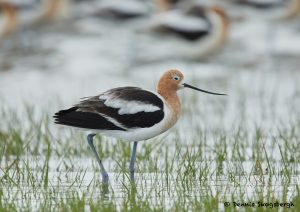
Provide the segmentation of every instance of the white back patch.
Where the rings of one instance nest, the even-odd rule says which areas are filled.
[[[125,100],[115,97],[112,96],[114,95],[104,95],[106,94],[99,96],[99,97],[100,100],[104,100],[104,103],[106,106],[114,108],[119,109],[118,113],[119,115],[130,114],[135,114],[139,112],[154,112],[160,110],[160,108],[156,106],[151,104],[147,104],[139,101],[129,101]]]

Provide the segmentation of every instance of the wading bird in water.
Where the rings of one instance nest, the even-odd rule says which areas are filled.
[[[136,87],[120,87],[109,90],[99,95],[91,97],[84,98],[81,102],[66,110],[61,110],[54,115],[55,123],[80,128],[88,129],[92,132],[87,136],[88,143],[92,150],[99,164],[102,176],[103,183],[108,183],[109,178],[107,173],[97,152],[93,143],[93,138],[97,132],[109,136],[133,142],[133,146],[129,168],[131,181],[134,181],[134,166],[135,162],[137,145],[139,141],[150,139],[170,129],[176,122],[180,116],[180,101],[177,95],[177,91],[184,88],[189,88],[209,94],[220,95],[227,95],[225,94],[215,93],[203,90],[182,82],[185,76],[178,70],[172,69],[165,72],[161,77],[158,83],[156,93]]]

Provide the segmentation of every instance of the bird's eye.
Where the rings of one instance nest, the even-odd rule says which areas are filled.
[[[178,76],[173,76],[173,80],[177,80],[176,81],[180,80],[180,77]]]

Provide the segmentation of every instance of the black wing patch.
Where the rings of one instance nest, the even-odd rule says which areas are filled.
[[[191,11],[188,11],[189,15],[194,16],[198,16],[196,17],[200,18],[208,24],[208,28],[206,29],[186,29],[179,26],[175,27],[171,25],[165,24],[161,24],[163,25],[159,26],[156,28],[159,32],[168,34],[169,33],[190,41],[195,41],[208,35],[211,33],[212,24],[204,15],[202,18],[201,14],[195,15],[192,13],[196,11],[189,10]]]
[[[163,106],[164,108],[163,102],[161,99],[151,92],[134,87],[122,87],[109,90],[101,95],[111,95],[115,98],[128,101],[137,101],[146,104],[151,104],[160,108],[159,110],[152,112],[138,112],[134,114],[119,114],[119,108],[115,108],[109,107],[104,104],[105,100],[100,99],[100,95],[92,97],[86,98],[78,104],[67,110],[60,111],[54,115],[55,123],[65,125],[89,129],[108,130],[122,130],[124,131],[128,128],[148,128],[160,122],[164,117]]]
[[[72,108],[66,110],[62,110],[54,114],[55,123],[63,125],[76,127],[88,129],[109,130],[121,130],[125,131],[125,129],[119,127],[110,122],[105,118],[98,114],[90,112],[86,112],[76,111],[80,108],[76,107],[72,107]]]
[[[277,7],[281,7],[285,5],[283,4],[287,2],[288,1],[279,1],[271,3],[262,1],[260,2],[254,2],[246,0],[240,0],[236,2],[241,5],[245,5],[253,8],[262,9],[273,9]]]
[[[93,14],[94,17],[98,17],[103,18],[112,19],[120,21],[128,20],[141,17],[146,16],[146,14],[142,12],[134,11],[127,11],[121,10],[117,8],[104,8],[99,11]]]
[[[196,30],[190,31],[182,29],[180,29],[172,27],[165,25],[167,26],[163,26],[164,28],[163,30],[167,32],[171,33],[178,36],[190,41],[194,41],[200,39],[202,37],[207,36],[210,32],[211,31],[200,30]]]

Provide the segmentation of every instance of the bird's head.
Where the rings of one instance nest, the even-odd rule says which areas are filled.
[[[225,94],[217,93],[206,91],[188,84],[183,81],[184,80],[184,76],[179,70],[175,69],[170,69],[163,74],[160,79],[157,86],[157,92],[161,94],[173,92],[175,92],[179,90],[184,88],[188,88],[196,90],[202,92],[215,95],[227,95]]]

